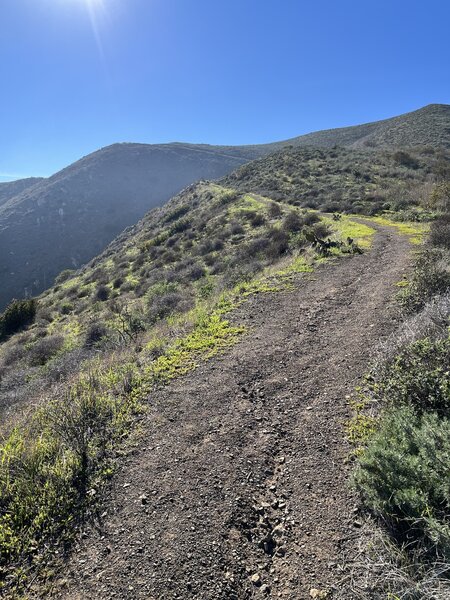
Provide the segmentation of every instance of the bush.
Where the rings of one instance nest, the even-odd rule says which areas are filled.
[[[122,285],[124,282],[124,278],[119,276],[120,277],[115,278],[113,282],[113,288],[115,289],[119,289]]]
[[[0,340],[2,340],[17,332],[31,324],[35,319],[37,308],[37,301],[34,299],[26,299],[24,300],[12,300],[0,317]]]
[[[431,207],[439,211],[446,212],[450,212],[450,182],[446,181],[439,183],[435,185],[432,191],[429,199],[429,203]]]
[[[37,341],[34,346],[30,350],[30,364],[33,366],[42,366],[51,358],[57,354],[64,344],[64,337],[60,335],[52,335]]]
[[[239,222],[235,221],[234,221],[230,223],[229,227],[229,231],[230,235],[240,235],[244,234],[245,231],[243,227]]]
[[[359,465],[355,475],[355,482],[367,505],[373,512],[386,520],[399,540],[412,544],[421,542],[431,550],[436,551],[448,560],[450,559],[450,487],[447,482],[450,469],[450,420],[441,419],[434,413],[425,413],[418,416],[411,407],[403,407],[385,415],[380,427],[371,440],[367,448],[359,458]]]
[[[417,169],[419,165],[418,161],[408,153],[404,151],[398,150],[400,151],[395,152],[393,156],[394,161],[399,165],[404,166],[408,168]]]
[[[290,211],[286,216],[283,221],[282,225],[282,229],[287,233],[292,233],[299,232],[303,226],[303,222],[298,213],[294,211]]]
[[[258,260],[252,260],[244,263],[241,261],[229,267],[223,277],[222,283],[224,288],[229,289],[240,283],[252,281],[251,280],[262,270],[263,266]]]
[[[66,315],[70,313],[74,310],[74,307],[72,303],[68,302],[65,302],[60,305],[60,310],[61,314]]]
[[[269,260],[277,260],[281,256],[285,254],[289,251],[289,238],[285,231],[279,229],[275,229],[270,230],[269,233],[270,243],[266,250],[266,255]]]
[[[279,204],[275,202],[270,202],[268,209],[268,213],[271,218],[276,218],[278,217],[283,213]]]
[[[186,272],[186,276],[189,280],[194,281],[196,281],[200,279],[205,276],[206,273],[205,268],[198,264],[194,264],[193,266],[189,268]]]
[[[64,270],[56,277],[55,282],[56,285],[60,284],[66,281],[71,277],[74,275],[75,271],[70,269],[65,269],[67,270]]]
[[[5,366],[9,366],[20,361],[24,357],[26,352],[22,344],[19,343],[7,349],[3,356],[3,363]]]
[[[14,597],[23,596],[32,581],[27,576],[32,568],[39,569],[38,565],[47,564],[43,557],[53,555],[61,542],[61,549],[70,542],[89,513],[88,508],[92,503],[91,489],[97,489],[110,473],[115,446],[125,433],[136,405],[128,393],[135,384],[131,370],[117,369],[112,383],[110,370],[104,373],[85,373],[60,396],[54,399],[36,412],[26,427],[17,427],[1,442],[0,451],[0,568],[1,574],[0,587],[2,596]]]
[[[448,259],[448,255],[443,250],[435,248],[429,248],[422,251],[417,260],[411,281],[403,293],[400,294],[399,299],[405,310],[409,312],[419,311],[434,295],[446,293],[450,287],[450,269]]]
[[[145,295],[145,299],[148,307],[152,305],[155,299],[166,294],[171,293],[177,292],[179,287],[176,282],[160,281],[150,287]]]
[[[320,218],[318,214],[313,212],[308,211],[303,215],[302,220],[303,220],[303,224],[307,226],[311,226],[316,223],[320,222]]]
[[[99,285],[96,291],[95,298],[100,301],[105,301],[109,298],[110,294],[110,289],[105,285]]]
[[[152,301],[149,307],[148,314],[149,321],[153,323],[161,319],[168,317],[178,311],[186,310],[191,306],[187,304],[186,299],[182,294],[174,292],[171,292],[155,297]]]
[[[442,247],[450,250],[450,214],[445,214],[431,224],[429,239],[430,243],[434,246]]]
[[[328,227],[325,223],[319,222],[318,222],[314,224],[312,229],[316,237],[320,239],[324,239],[330,235],[330,231]]]
[[[247,218],[253,227],[258,227],[264,225],[266,222],[266,217],[260,212],[249,210],[245,212],[246,219]]]
[[[430,410],[446,415],[450,409],[450,337],[443,339],[437,339],[433,341],[428,339],[419,340],[402,348],[395,357],[384,368],[377,377],[378,380],[374,387],[378,396],[387,400],[389,404],[396,406],[410,404],[419,412]]]
[[[263,253],[269,244],[269,240],[265,237],[257,237],[252,239],[246,244],[242,246],[240,254],[242,258],[242,262],[248,261],[248,257],[254,257],[259,255]]]
[[[173,223],[168,232],[169,236],[173,236],[173,235],[181,233],[185,231],[191,227],[191,224],[189,220],[185,219],[179,219],[179,220]]]
[[[85,342],[85,346],[89,348],[93,347],[99,343],[107,334],[108,331],[105,325],[101,323],[92,323],[88,328],[86,333]]]

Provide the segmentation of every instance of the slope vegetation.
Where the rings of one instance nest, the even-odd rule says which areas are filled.
[[[352,563],[357,559],[360,531],[356,497],[345,484],[349,466],[346,460],[350,448],[344,441],[343,426],[350,413],[346,398],[364,372],[373,345],[390,333],[395,325],[389,305],[397,282],[409,265],[410,247],[408,240],[382,227],[368,253],[320,267],[313,275],[296,275],[289,290],[255,296],[234,313],[232,323],[249,331],[227,355],[216,357],[187,376],[149,394],[150,408],[141,425],[145,433],[121,470],[98,528],[85,530],[85,538],[53,587],[56,597],[72,600],[84,598],[153,598],[172,600],[179,598],[225,599],[278,598],[309,600],[313,597],[352,600],[373,600],[371,589],[350,578]]]
[[[420,205],[425,207],[434,183],[450,177],[450,152],[430,149],[420,150],[364,151],[347,148],[322,149],[318,148],[299,148],[284,150],[243,166],[225,178],[224,183],[241,191],[252,190],[280,200],[284,199],[295,205],[331,212],[336,211],[371,215],[385,211],[410,212],[409,218],[413,220],[421,216],[413,211]]]

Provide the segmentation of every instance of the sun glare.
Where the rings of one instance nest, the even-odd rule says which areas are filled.
[[[86,7],[90,18],[93,34],[95,38],[99,53],[100,56],[103,60],[104,56],[103,46],[100,33],[99,18],[100,20],[104,11],[104,0],[82,0]]]

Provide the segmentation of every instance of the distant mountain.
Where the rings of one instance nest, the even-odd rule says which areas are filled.
[[[414,112],[374,123],[312,133],[284,141],[267,144],[230,147],[178,143],[153,145],[127,143],[109,146],[85,157],[47,179],[32,179],[0,184],[0,310],[14,297],[37,294],[52,284],[55,277],[62,269],[79,267],[101,252],[122,230],[135,223],[150,209],[162,204],[185,187],[200,179],[215,179],[226,175],[248,162],[268,155],[290,146],[299,147],[313,146],[325,148],[344,146],[367,152],[373,149],[395,149],[415,146],[450,147],[450,105],[430,105]],[[262,181],[259,187],[268,182]]]
[[[0,207],[13,198],[25,190],[35,185],[43,180],[42,178],[27,178],[9,182],[0,182]]]

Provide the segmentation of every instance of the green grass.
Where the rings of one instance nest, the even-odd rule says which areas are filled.
[[[148,385],[162,382],[166,383],[177,376],[183,375],[197,367],[199,360],[206,360],[235,344],[239,336],[245,332],[245,327],[233,326],[215,310],[211,315],[206,315],[198,321],[192,332],[177,341],[167,350],[165,354],[150,364],[144,371],[144,378]]]
[[[411,244],[418,245],[422,244],[425,236],[429,231],[430,227],[428,223],[418,222],[403,222],[391,220],[386,216],[376,216],[372,217],[365,217],[367,219],[384,226],[394,227],[401,235],[407,236]]]
[[[352,238],[359,247],[363,249],[368,249],[372,246],[373,237],[376,232],[376,230],[366,224],[355,221],[354,218],[344,215],[342,215],[340,219],[336,221],[330,218],[323,218],[323,221],[328,224],[335,231],[338,238],[343,239]]]

